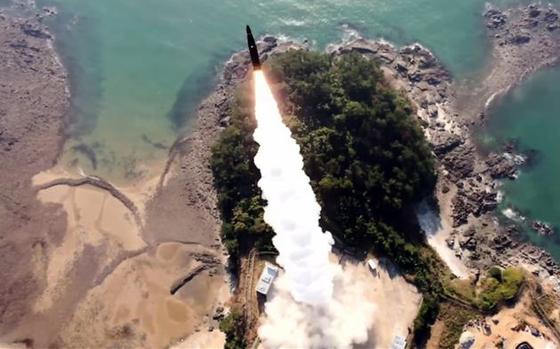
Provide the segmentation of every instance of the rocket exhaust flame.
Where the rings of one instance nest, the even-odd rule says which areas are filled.
[[[256,130],[253,137],[260,146],[254,160],[262,175],[258,183],[267,202],[263,219],[276,231],[272,242],[279,252],[277,262],[286,270],[278,278],[265,306],[266,317],[258,332],[264,348],[352,348],[353,343],[365,343],[368,339],[368,329],[373,321],[374,305],[364,297],[369,286],[348,273],[344,273],[339,265],[329,260],[333,240],[330,233],[322,231],[319,225],[320,207],[310,184],[310,180],[303,170],[303,160],[299,147],[288,128],[283,122],[279,109],[262,70],[256,69],[254,74]]]

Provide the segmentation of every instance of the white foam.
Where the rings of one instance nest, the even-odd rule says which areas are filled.
[[[502,209],[502,214],[506,217],[516,222],[522,222],[526,220],[526,218],[512,208],[507,208],[503,210]]]

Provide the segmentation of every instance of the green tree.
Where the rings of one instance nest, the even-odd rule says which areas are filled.
[[[236,309],[232,309],[230,313],[223,319],[221,321],[219,327],[222,332],[226,334],[226,341],[224,349],[245,349],[247,345],[245,338],[245,321],[243,316],[241,312]]]
[[[376,64],[357,54],[349,54],[334,58],[325,54],[300,50],[292,50],[271,58],[267,75],[293,133],[301,147],[305,168],[322,208],[321,225],[347,244],[365,250],[373,248],[389,256],[408,272],[429,277],[428,272],[416,273],[421,264],[418,243],[424,241],[410,209],[414,203],[424,195],[433,191],[435,176],[433,159],[429,147],[406,99],[389,87]],[[242,86],[232,107],[231,124],[224,132],[213,150],[212,165],[224,223],[223,238],[233,258],[255,245],[265,249],[273,249],[270,241],[273,233],[263,220],[263,202],[260,198],[260,191],[256,185],[260,175],[252,160],[258,148],[251,136],[255,126],[251,84]]]
[[[368,60],[356,53],[333,57],[326,54],[292,49],[267,61],[267,78],[278,100],[287,124],[301,147],[305,170],[322,207],[321,226],[332,233],[346,244],[364,250],[374,249],[389,257],[405,271],[423,293],[425,301],[415,326],[418,331],[426,331],[437,315],[437,298],[443,288],[438,279],[438,261],[431,250],[426,247],[411,207],[422,197],[433,192],[435,181],[434,161],[431,152],[407,99],[396,92],[388,85],[375,62]],[[257,183],[260,176],[252,161],[258,148],[251,136],[255,127],[251,83],[241,86],[231,109],[231,122],[214,147],[211,164],[219,197],[219,204],[223,220],[222,238],[235,266],[239,257],[252,248],[273,250],[271,241],[273,233],[263,219],[263,202]]]

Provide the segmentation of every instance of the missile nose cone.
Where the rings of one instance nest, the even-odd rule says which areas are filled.
[[[261,65],[259,55],[255,41],[250,28],[247,24],[246,28],[247,36],[247,42],[250,56],[252,64],[254,69],[257,70],[261,68]]]

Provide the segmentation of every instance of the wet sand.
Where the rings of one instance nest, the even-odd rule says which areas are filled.
[[[155,241],[145,242],[145,236],[151,236],[146,227],[150,222],[145,213],[158,198],[158,192],[166,189],[166,183],[154,177],[122,189],[111,184],[97,186],[89,184],[74,185],[76,181],[86,178],[83,173],[74,173],[56,166],[33,177],[38,199],[44,204],[57,205],[66,217],[66,229],[60,244],[47,253],[37,264],[44,265],[46,286],[32,308],[35,313],[29,321],[31,328],[40,328],[54,313],[60,316],[61,310],[67,320],[53,331],[52,336],[34,337],[35,343],[55,343],[64,347],[106,347],[117,343],[122,347],[144,347],[163,348],[186,338],[197,331],[218,327],[217,322],[212,320],[212,315],[218,305],[226,302],[229,297],[229,286],[224,266],[225,259],[220,245],[216,243],[216,235],[206,233],[201,240],[189,226],[181,226],[182,234],[170,239],[163,235]],[[75,274],[76,266],[82,262],[85,250],[95,262],[86,275]],[[61,304],[68,294],[74,292],[73,282],[84,284],[82,290],[73,303],[61,308]],[[169,291],[180,280],[193,273],[192,278],[173,295]],[[170,205],[180,199],[182,191],[177,191],[174,198],[166,197]],[[29,332],[19,329],[11,338],[18,338]],[[166,224],[179,225],[175,220],[169,220]],[[96,183],[103,180],[94,177]],[[150,212],[150,218],[158,212]],[[57,183],[54,187],[48,183]]]
[[[40,191],[38,195],[39,200],[46,204],[52,203],[61,205],[65,213],[67,229],[61,244],[52,250],[48,257],[47,272],[47,285],[34,307],[34,311],[44,311],[53,306],[53,300],[62,294],[60,289],[64,287],[66,279],[73,266],[87,245],[104,249],[104,261],[100,263],[105,265],[118,256],[121,251],[133,251],[143,249],[146,245],[140,236],[140,230],[126,207],[107,192],[91,186],[70,187],[61,185]],[[38,183],[48,175],[40,175],[35,177]]]
[[[7,171],[0,171],[0,308],[0,342],[9,345],[27,344],[41,349],[50,346],[76,348],[119,346],[123,348],[166,348],[196,333],[218,328],[213,316],[216,307],[223,305],[229,297],[229,279],[226,274],[224,252],[219,241],[220,222],[217,214],[211,177],[207,169],[209,146],[213,141],[208,132],[219,132],[217,122],[198,127],[190,138],[182,141],[184,148],[175,151],[170,162],[171,172],[159,165],[149,169],[158,176],[138,179],[121,187],[98,177],[89,177],[77,168],[63,168],[57,164],[64,140],[64,129],[69,102],[66,74],[53,48],[53,37],[38,21],[39,17],[24,19],[12,18],[0,13],[0,111],[0,159]],[[172,296],[169,290],[187,275],[190,279]],[[200,119],[207,120],[217,114],[201,114]],[[211,97],[205,102],[209,107],[216,104]],[[187,174],[182,170],[187,167],[198,169]],[[198,145],[190,146],[193,136]]]
[[[103,283],[89,291],[87,296],[78,308],[69,326],[62,333],[64,347],[105,347],[113,345],[124,347],[142,347],[163,348],[186,337],[205,326],[213,312],[218,293],[229,286],[223,280],[223,269],[210,276],[213,271],[204,271],[197,275],[189,284],[174,295],[169,294],[170,285],[201,263],[194,254],[205,253],[205,249],[194,249],[190,246],[174,243],[167,243],[138,256],[124,261],[107,277]],[[85,332],[81,330],[87,326],[91,329]],[[92,321],[94,325],[86,325]]]

